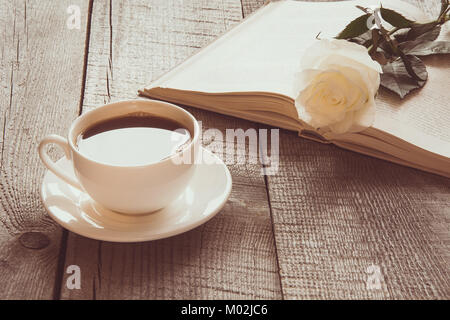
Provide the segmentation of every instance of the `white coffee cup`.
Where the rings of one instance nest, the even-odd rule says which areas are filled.
[[[77,118],[71,125],[67,139],[57,135],[49,135],[40,142],[38,150],[40,158],[48,169],[68,184],[85,192],[94,200],[101,205],[114,211],[129,214],[142,214],[152,212],[165,207],[181,195],[187,186],[193,174],[195,167],[195,159],[199,152],[199,126],[196,120],[190,113],[175,105],[155,100],[133,100],[117,102],[105,105],[88,112]],[[89,158],[78,150],[76,145],[77,137],[86,129],[96,123],[109,119],[129,115],[137,112],[143,112],[175,120],[191,132],[193,136],[190,143],[185,146],[182,150],[159,162],[136,166],[121,166],[105,164]],[[46,152],[45,146],[49,144],[55,144],[63,149],[67,159],[71,160],[76,178],[56,165]]]

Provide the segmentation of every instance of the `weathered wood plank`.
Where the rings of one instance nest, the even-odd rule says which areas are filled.
[[[176,298],[280,298],[280,288],[270,216],[264,179],[260,174],[260,165],[230,165],[234,185],[230,199],[220,214],[205,225],[182,235],[163,240],[138,244],[116,244],[90,240],[73,234],[69,235],[66,260],[66,266],[73,264],[79,265],[82,273],[82,290],[68,290],[63,286],[62,298],[71,299],[83,298],[87,299]],[[136,97],[137,90],[168,69],[186,58],[242,18],[240,2],[236,0],[212,1],[184,1],[156,1],[110,2],[94,2],[86,86],[83,111],[110,101]],[[214,127],[225,133],[225,128],[247,128],[257,126],[252,123],[197,110],[189,109],[203,124],[204,129]]]
[[[39,191],[44,169],[38,158],[36,147],[40,138],[49,133],[65,134],[72,119],[77,116],[79,108],[85,49],[86,21],[88,10],[88,2],[79,0],[53,2],[33,1],[0,1],[0,101],[1,154],[0,164],[0,299],[51,299],[58,291],[59,282],[56,278],[61,241],[61,229],[47,215],[40,201]],[[70,30],[65,26],[68,15],[66,11],[69,5],[79,5],[81,16],[80,30]]]
[[[431,299],[437,298],[446,299],[450,298],[450,235],[450,210],[448,203],[450,196],[450,183],[447,179],[342,150],[333,146],[324,145],[300,139],[294,133],[280,132],[280,170],[277,175],[267,177],[284,297],[288,299],[301,298],[311,299],[316,298],[336,299],[349,298]],[[381,290],[367,290],[366,283],[368,277],[367,268],[373,264],[379,266],[382,274]],[[440,1],[411,1],[427,12],[437,14]],[[247,8],[257,9],[260,1],[255,1],[253,6],[247,1]]]
[[[244,17],[246,17],[254,11],[259,8],[267,2],[268,1],[262,0],[241,0],[242,8],[242,12]]]
[[[297,135],[282,132],[280,136],[280,170],[278,175],[269,177],[269,191],[284,294],[286,298],[404,298],[448,298],[449,290],[449,212],[448,204],[450,185],[447,179],[402,167],[329,146],[298,139]],[[366,290],[367,268],[372,264],[379,265],[384,279],[381,290]]]

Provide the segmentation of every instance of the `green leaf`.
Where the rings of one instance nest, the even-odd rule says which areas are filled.
[[[406,18],[402,15],[391,9],[383,8],[384,7],[380,8],[380,12],[383,19],[390,24],[395,27],[402,28],[406,28],[411,26],[411,25],[415,22]]]
[[[411,28],[406,36],[407,37],[403,40],[410,40],[408,41],[414,40],[418,37],[433,30],[433,29],[439,24],[435,21],[431,22],[422,24],[416,23],[411,26]]]
[[[418,80],[411,76],[407,69],[403,60],[399,58],[394,61],[382,66],[383,72],[381,75],[381,86],[395,93],[401,97],[399,98],[403,98],[408,94],[415,89],[423,87],[427,81],[428,75],[425,64],[418,58],[412,55],[406,55],[404,58],[409,66],[413,69],[414,73],[418,78],[424,80]]]
[[[372,16],[370,14],[366,14],[357,18],[348,24],[342,32],[337,36],[336,35],[336,39],[349,39],[360,36],[361,35],[369,30],[367,23],[368,19]]]
[[[424,64],[420,59],[414,56],[409,55],[409,56],[402,54],[401,59],[404,64],[406,70],[411,78],[419,82],[423,82],[427,80],[428,76],[425,65]],[[425,73],[422,71],[425,70]],[[423,69],[422,68],[423,65]]]
[[[381,49],[389,55],[389,56],[393,56],[398,57],[398,55],[389,44],[385,41],[384,40],[381,44],[380,42],[379,48]]]
[[[424,42],[417,45],[411,48],[406,47],[402,49],[405,53],[418,56],[423,56],[439,54],[450,54],[450,41],[427,41],[429,42]]]
[[[372,43],[372,37],[371,30],[368,31],[358,36],[351,39],[348,40],[366,47],[367,49]]]
[[[394,39],[399,43],[406,41],[407,41],[407,35],[410,29],[401,29],[393,34]]]
[[[436,27],[425,33],[419,36],[415,40],[407,41],[403,42],[399,44],[399,48],[406,54],[420,55],[422,56],[426,55],[433,54],[432,51],[426,50],[431,47],[432,42],[438,38],[441,31],[441,27]],[[438,53],[441,51],[445,51],[445,42],[440,46],[444,46],[435,53]],[[420,54],[421,50],[424,53]],[[429,51],[431,53],[425,53]],[[441,53],[447,53],[446,51]]]
[[[373,60],[377,61],[380,65],[384,65],[388,63],[389,60],[388,59],[387,55],[383,50],[379,49],[378,50],[372,53],[371,56]]]
[[[436,40],[439,36],[441,32],[441,28],[442,27],[438,26],[429,31],[417,37],[414,41],[419,42],[432,41]]]

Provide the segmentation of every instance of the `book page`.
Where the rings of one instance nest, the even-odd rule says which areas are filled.
[[[294,78],[305,49],[312,44],[319,33],[321,38],[330,38],[335,36],[353,19],[363,14],[355,5],[367,6],[382,3],[384,7],[395,9],[407,17],[420,21],[426,21],[427,17],[417,8],[399,0],[358,0],[339,2],[315,2],[283,1],[271,2],[256,12],[243,22],[159,79],[151,84],[150,89],[157,87],[206,93],[263,92],[279,94],[295,99],[297,93],[293,91]],[[450,58],[427,58],[429,79],[425,87],[402,101],[393,95],[382,91],[377,100],[377,114],[373,128],[399,138],[424,149],[446,157],[450,156],[450,143],[448,99],[449,81],[448,71]],[[383,138],[389,139],[388,135],[384,134]]]
[[[320,2],[278,1],[267,4],[239,25],[157,81],[150,86],[211,93],[232,92],[267,92],[281,94],[295,99],[297,93],[293,91],[294,76],[298,69],[301,57],[307,47],[315,41],[318,34],[323,38],[330,38],[335,36],[353,19],[361,15],[361,11],[354,6],[358,5],[367,6],[381,3],[395,9],[399,7],[408,16],[407,12],[413,7],[397,0],[360,0],[356,1],[330,2]]]
[[[429,75],[428,80],[424,87],[412,93],[403,100],[386,91],[380,91],[381,93],[377,99],[377,110],[375,122],[373,128],[386,132],[397,137],[424,149],[446,157],[450,157],[450,55],[442,55],[440,56],[431,56],[423,58]],[[450,28],[446,25],[440,36],[439,40],[448,40],[450,37]]]

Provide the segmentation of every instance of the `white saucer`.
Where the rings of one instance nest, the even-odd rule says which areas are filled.
[[[154,240],[173,236],[190,230],[204,223],[217,214],[226,202],[231,192],[232,180],[228,169],[222,161],[203,147],[203,159],[207,160],[197,165],[193,178],[183,194],[168,207],[147,215],[133,216],[121,214],[102,207],[96,203],[85,193],[67,184],[50,172],[46,171],[41,188],[41,196],[43,203],[49,214],[54,220],[68,230],[83,236],[99,240],[118,242],[136,242]],[[71,164],[65,157],[56,162],[68,171],[72,173]]]

